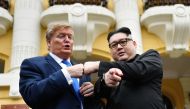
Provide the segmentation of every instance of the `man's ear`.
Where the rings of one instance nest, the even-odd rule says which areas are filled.
[[[47,40],[47,45],[49,51],[50,46],[50,42],[51,41]]]
[[[136,41],[133,41],[133,44],[136,48],[137,46],[137,45]]]

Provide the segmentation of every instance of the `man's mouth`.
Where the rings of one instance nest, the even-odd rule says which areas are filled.
[[[69,45],[64,45],[65,48],[69,48],[71,46]]]
[[[126,53],[124,52],[120,52],[119,51],[118,56],[122,56]]]
[[[71,46],[69,45],[65,45],[62,47],[66,50],[70,50]]]

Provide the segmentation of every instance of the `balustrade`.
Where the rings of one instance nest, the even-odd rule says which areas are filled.
[[[69,4],[80,3],[86,5],[99,5],[105,7],[107,7],[107,2],[108,4],[107,0],[49,0],[49,4],[50,6],[57,5],[65,5]]]
[[[190,0],[147,0],[145,3],[144,9],[146,10],[147,9],[151,7],[158,6],[172,5],[178,4],[182,4],[186,6],[190,6]]]

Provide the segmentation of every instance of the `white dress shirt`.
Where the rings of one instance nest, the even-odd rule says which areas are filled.
[[[49,53],[52,58],[63,68],[61,70],[67,81],[69,85],[71,85],[73,81],[71,77],[69,72],[65,69],[67,69],[67,66],[61,62],[64,60],[60,58],[54,54],[50,52],[51,53]],[[70,58],[68,61],[70,62]]]

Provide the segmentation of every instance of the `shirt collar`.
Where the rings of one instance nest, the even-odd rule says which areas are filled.
[[[62,64],[63,59],[60,58],[51,52],[49,52],[49,54],[56,62],[60,64],[61,62]],[[69,61],[70,63],[70,59],[66,59]]]

